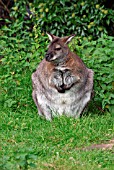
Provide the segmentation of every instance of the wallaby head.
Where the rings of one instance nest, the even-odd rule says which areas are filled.
[[[45,56],[46,60],[46,61],[51,62],[58,64],[63,63],[61,62],[65,61],[65,57],[66,59],[69,52],[69,49],[67,44],[70,42],[75,35],[75,34],[68,36],[60,38],[56,36],[52,35],[54,34],[47,33],[48,36],[50,41],[51,41],[50,46],[49,44],[48,50]]]

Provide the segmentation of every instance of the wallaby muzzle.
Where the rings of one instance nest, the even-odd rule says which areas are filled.
[[[48,53],[48,51],[45,56],[46,61],[52,61],[50,60],[54,57],[53,56],[52,52]]]

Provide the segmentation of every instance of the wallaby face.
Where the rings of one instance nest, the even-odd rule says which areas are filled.
[[[76,118],[80,116],[91,97],[93,86],[93,71],[85,66],[83,62],[77,55],[70,51],[70,50],[67,45],[72,39],[75,35],[60,38],[53,35],[54,34],[47,33],[48,36],[51,42],[50,42],[47,53],[46,53],[45,57],[41,62],[36,70],[32,75],[33,92],[32,93],[33,99],[38,109],[38,111],[39,115],[44,116],[47,120],[51,120],[54,116],[65,114],[67,116],[71,116]]]
[[[49,62],[54,61],[52,62],[56,61],[54,62],[58,62],[62,60],[63,60],[64,56],[65,58],[66,52],[65,47],[63,47],[59,44],[54,45],[56,44],[51,44],[49,48],[47,53],[46,54],[46,60]]]
[[[72,35],[68,37],[62,38],[61,38],[54,36],[53,35],[48,33],[48,36],[51,42],[49,46],[48,50],[45,57],[48,62],[52,62],[58,64],[59,64],[64,61],[67,55],[69,50],[68,49],[68,45],[67,47],[68,40],[73,38],[75,35]]]

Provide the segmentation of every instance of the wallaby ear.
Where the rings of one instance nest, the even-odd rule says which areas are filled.
[[[54,38],[58,38],[58,37],[53,35],[53,34],[46,32],[46,33],[48,36],[50,41],[52,42],[52,40],[56,39]]]
[[[66,44],[68,44],[76,35],[77,34],[73,34],[69,36],[63,38],[63,42]]]

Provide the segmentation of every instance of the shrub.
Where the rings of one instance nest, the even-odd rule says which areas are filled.
[[[81,1],[75,0],[70,1],[68,0],[64,0],[58,1],[50,0],[44,1],[46,0],[38,0],[26,1],[28,0],[23,1],[19,1],[15,0],[13,5],[13,1],[11,1],[13,6],[10,10],[8,11],[11,11],[10,15],[8,18],[15,20],[19,20],[20,22],[24,21],[23,26],[25,27],[26,24],[26,30],[32,31],[33,27],[33,26],[37,24],[41,26],[42,31],[46,32],[47,31],[60,36],[75,33],[78,35],[89,37],[89,39],[97,39],[103,33],[107,33],[108,31],[108,35],[114,35],[114,15],[113,6],[112,8],[105,4],[112,4],[106,0],[102,0],[102,1],[98,0],[94,1],[86,0],[87,1],[79,0]],[[6,11],[5,7],[5,4],[2,8]]]
[[[14,107],[16,108],[20,106],[20,102],[23,103],[27,101],[26,96],[29,94],[29,101],[31,98],[31,94],[30,90],[31,85],[30,80],[31,82],[31,75],[33,71],[44,56],[46,45],[47,47],[47,39],[41,32],[41,30],[37,22],[39,23],[39,19],[37,20],[33,13],[26,13],[26,8],[22,7],[27,3],[20,1],[17,4],[17,8],[13,7],[11,14],[13,18],[15,15],[15,19],[11,21],[7,20],[8,24],[7,26],[3,26],[0,31],[0,47],[1,67],[0,75],[2,86],[1,91],[4,93],[1,99],[2,104],[9,107]],[[95,73],[94,79],[95,89],[95,95],[94,100],[101,105],[104,110],[107,109],[111,112],[114,102],[113,98],[114,98],[113,92],[114,88],[113,76],[114,77],[113,69],[114,65],[113,61],[114,55],[114,38],[110,36],[102,35],[102,37],[95,41],[90,41],[91,37],[87,39],[85,36],[82,41],[82,36],[77,38],[72,42],[70,46],[73,51],[76,51],[88,66],[88,67],[93,69]],[[27,78],[25,85],[25,91],[26,95],[22,98],[21,94],[23,81]],[[26,91],[26,87],[29,88],[29,93]],[[31,29],[31,23],[35,23],[34,24]]]
[[[111,112],[113,112],[114,108],[114,70],[114,37],[104,35],[96,41],[89,41],[85,38],[83,41],[78,38],[74,39],[70,45],[72,50],[76,52],[83,60],[89,68],[93,69],[94,73],[94,88],[95,92],[94,101],[105,110],[107,110]],[[79,42],[79,40],[81,45],[80,47]]]
[[[0,70],[1,68],[0,75],[1,83],[1,87],[0,89],[2,97],[0,99],[3,106],[11,108],[18,108],[24,104],[29,102],[29,98],[28,100],[27,97],[28,95],[31,99],[31,93],[30,89],[31,85],[31,75],[33,71],[37,66],[39,62],[40,62],[44,55],[46,45],[45,44],[45,38],[41,33],[40,28],[38,25],[34,25],[32,33],[26,30],[27,25],[26,25],[25,21],[21,20],[23,21],[16,20],[16,21],[11,23],[10,22],[8,26],[3,26],[1,30],[0,31],[0,47],[1,65]],[[23,93],[20,91],[25,91],[25,96],[21,97]],[[23,85],[24,83],[25,87]]]
[[[38,22],[41,26],[44,31],[48,31],[52,33],[60,36],[63,35],[75,33],[78,35],[85,36],[90,36],[90,38],[95,39],[99,37],[102,33],[106,33],[108,29],[110,32],[109,28],[113,28],[114,22],[114,11],[110,9],[106,9],[102,4],[102,2],[98,0],[96,1],[92,1],[88,0],[84,1],[83,0],[77,1],[72,0],[74,1],[63,0],[59,1],[47,0],[45,3],[45,0],[41,1],[42,2],[35,0],[33,5],[35,6],[36,15],[38,19]]]

